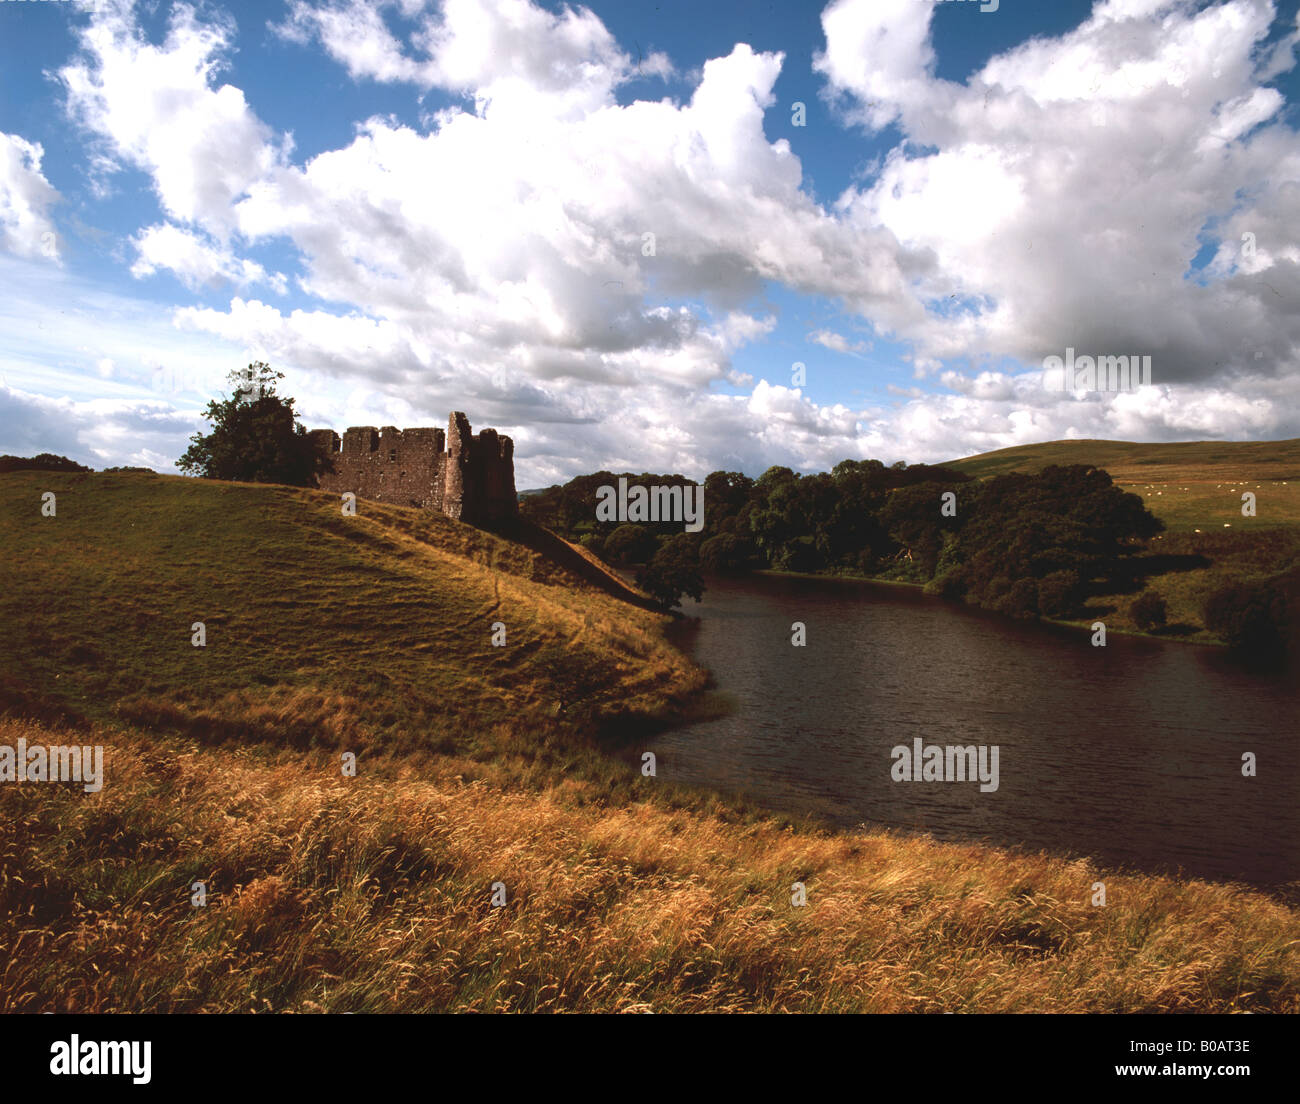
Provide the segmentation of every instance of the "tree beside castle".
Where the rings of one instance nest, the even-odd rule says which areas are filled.
[[[312,486],[326,462],[297,419],[293,398],[277,394],[276,385],[285,376],[264,362],[255,362],[228,376],[234,392],[226,399],[210,401],[203,417],[212,424],[210,433],[191,436],[191,444],[176,464],[181,471],[210,479]]]

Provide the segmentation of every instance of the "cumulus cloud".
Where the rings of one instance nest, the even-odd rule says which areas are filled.
[[[49,212],[60,196],[40,171],[44,150],[39,143],[30,142],[17,135],[0,132],[0,246],[17,256],[58,258],[57,237]]]
[[[302,285],[319,299],[356,305],[344,316],[321,311],[283,313],[260,302],[235,299],[228,310],[194,309],[178,314],[181,324],[251,345],[342,380],[362,369],[370,381],[392,388],[418,388],[420,407],[435,416],[472,393],[478,417],[516,434],[521,470],[533,463],[543,475],[604,463],[663,464],[699,470],[723,404],[739,417],[744,405],[706,392],[714,384],[751,385],[730,363],[733,353],[770,332],[776,320],[742,309],[769,279],[870,304],[899,319],[922,311],[907,289],[908,272],[924,265],[878,232],[841,226],[800,190],[801,171],[786,142],[768,142],[762,124],[783,59],[743,47],[707,63],[690,101],[617,105],[612,92],[631,66],[589,11],[556,16],[517,4],[446,5],[429,53],[442,66],[434,77],[456,91],[475,85],[474,110],[443,112],[429,134],[381,118],[365,121],[351,145],[271,172],[236,205],[237,226],[252,241],[288,236],[304,258]],[[751,437],[770,414],[761,402],[744,416]],[[527,96],[501,91],[523,74],[531,81]],[[500,60],[526,48],[538,56],[528,65]],[[663,299],[684,298],[703,305],[668,305]],[[301,30],[307,8],[293,15]]]
[[[305,45],[315,41],[354,78],[437,87],[475,98],[480,109],[493,100],[514,99],[523,107],[538,94],[548,97],[550,111],[561,101],[571,113],[603,106],[616,86],[636,76],[667,76],[673,72],[670,60],[660,52],[634,60],[620,48],[600,19],[586,7],[566,7],[554,14],[526,0],[446,0],[440,5],[417,0],[330,0],[324,3],[293,0],[286,20],[272,28],[285,39]],[[408,48],[389,26],[392,15],[411,23]]]
[[[937,78],[930,4],[908,0],[834,0],[821,16],[827,44],[814,63],[847,126],[874,133],[895,126],[903,141],[828,210],[808,195],[796,152],[764,131],[785,57],[741,45],[704,63],[687,99],[618,103],[617,90],[637,75],[672,73],[666,57],[633,59],[588,8],[544,9],[526,0],[293,1],[278,34],[329,55],[353,77],[464,97],[417,128],[389,117],[360,120],[350,142],[301,162],[222,75],[234,39],[231,21],[176,4],[163,42],[148,42],[125,1],[90,20],[74,61],[59,71],[73,117],[97,139],[92,156],[147,172],[163,215],[134,236],[136,275],[167,269],[194,288],[224,279],[239,289],[228,305],[180,308],[177,324],[294,367],[316,382],[310,413],[343,425],[380,406],[408,425],[437,420],[472,399],[473,419],[517,436],[521,486],[608,466],[702,473],[714,467],[828,467],[848,455],[929,460],[1052,437],[1264,436],[1300,432],[1286,394],[1300,370],[1300,254],[1294,234],[1300,212],[1300,147],[1270,81],[1293,66],[1297,31],[1264,48],[1276,14],[1268,0],[1105,0],[1073,31],[1030,40],[994,57],[962,83]],[[848,321],[910,346],[909,358],[928,386],[889,406],[850,410],[737,372],[732,358],[772,333],[777,318],[755,306],[768,282],[840,305]],[[1036,365],[1070,346],[1081,354],[1152,355],[1155,386],[1129,396],[1063,396],[1044,388]],[[241,254],[262,243],[286,247],[301,260],[294,279],[316,303],[286,310],[250,296],[248,288],[287,286]],[[836,330],[817,330],[808,340],[841,353],[861,350]],[[1020,362],[1027,371],[990,372],[986,362]]]
[[[932,310],[898,331],[928,358],[1008,356],[1032,363],[1073,346],[1082,353],[1152,355],[1157,383],[1208,383],[1234,372],[1295,374],[1300,364],[1300,278],[1294,230],[1300,210],[1300,141],[1280,117],[1283,97],[1260,82],[1289,64],[1275,50],[1261,69],[1258,53],[1276,14],[1269,0],[1237,0],[1209,7],[1173,0],[1113,0],[1098,4],[1089,20],[1060,38],[1036,38],[992,59],[963,86],[935,79],[927,51],[902,52],[885,75],[861,69],[870,47],[932,18],[931,5],[839,0],[822,15],[829,46],[817,63],[835,92],[856,104],[849,117],[871,128],[895,119],[907,142],[891,153],[874,183],[845,192],[836,207],[848,221],[888,228],[903,244],[932,251],[939,263],[920,283]],[[1205,239],[1222,242],[1204,281],[1188,276]],[[932,308],[953,295],[968,308],[954,313]],[[1259,244],[1244,253],[1241,235],[1249,231]]]
[[[914,0],[837,0],[823,12],[822,21],[827,47],[815,57],[814,68],[828,78],[827,93],[831,101],[848,102],[847,111],[850,117],[879,130],[897,119],[905,110],[934,100],[936,88],[932,74],[937,60],[930,39],[930,24],[935,5]]]
[[[100,141],[97,165],[111,169],[126,165],[148,172],[163,211],[176,220],[193,223],[222,236],[232,225],[232,203],[285,156],[289,143],[275,144],[270,129],[255,116],[240,89],[218,80],[235,31],[231,18],[218,15],[199,17],[192,6],[180,2],[172,7],[167,37],[160,46],[147,41],[136,24],[132,3],[120,0],[95,12],[90,23],[80,32],[82,55],[58,71],[71,116]]]
[[[263,266],[250,260],[237,258],[231,250],[205,239],[200,234],[169,224],[148,226],[138,234],[132,243],[137,252],[137,259],[131,269],[132,275],[141,278],[152,275],[160,270],[170,270],[188,287],[235,285],[241,288],[256,284],[265,284],[283,295],[287,289],[287,280],[284,274],[267,272]]]

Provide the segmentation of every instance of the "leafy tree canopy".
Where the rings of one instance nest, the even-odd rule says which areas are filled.
[[[203,417],[213,425],[210,433],[191,436],[191,444],[176,465],[183,471],[211,479],[310,486],[329,461],[315,449],[303,426],[297,422],[293,398],[277,395],[275,386],[284,376],[264,362],[255,362],[229,375],[234,393],[221,401],[211,400]]]

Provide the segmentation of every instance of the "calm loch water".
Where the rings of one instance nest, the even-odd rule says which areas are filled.
[[[691,619],[674,628],[677,643],[715,673],[718,687],[738,704],[732,715],[671,731],[655,739],[659,777],[744,793],[777,810],[820,813],[845,826],[865,824],[924,831],[945,839],[976,839],[1093,856],[1111,864],[1274,886],[1300,880],[1300,693],[1294,676],[1245,673],[1216,649],[1111,635],[1105,648],[1093,647],[1086,633],[1022,624],[941,602],[910,589],[829,580],[766,578],[740,581],[712,580],[703,603],[683,605]],[[980,793],[979,783],[893,782],[891,748],[924,744],[999,746],[997,791]],[[1242,752],[1257,755],[1257,777],[1241,776]],[[806,623],[807,647],[791,646],[791,624]]]

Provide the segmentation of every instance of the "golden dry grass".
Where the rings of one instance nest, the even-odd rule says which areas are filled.
[[[106,743],[106,784],[97,795],[70,784],[0,784],[0,1011],[727,1011],[998,1012],[1300,1011],[1300,923],[1285,905],[1243,888],[1098,871],[1090,863],[878,833],[844,834],[669,806],[647,791],[647,797],[607,806],[596,783],[572,778],[530,793],[473,778],[475,763],[450,757],[361,758],[358,778],[343,778],[333,752],[241,747],[218,749],[126,732],[72,733],[0,718],[0,742]],[[190,905],[191,882],[208,884],[207,907]],[[807,908],[789,903],[794,881],[807,884]],[[492,884],[507,886],[507,907],[491,907]],[[1105,907],[1088,903],[1097,880],[1108,887]]]

